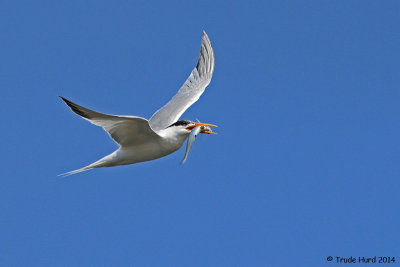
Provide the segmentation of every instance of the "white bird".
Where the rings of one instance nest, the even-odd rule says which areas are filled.
[[[132,164],[156,159],[170,154],[178,150],[183,144],[193,129],[199,125],[216,127],[215,125],[185,120],[177,121],[180,117],[193,103],[197,101],[211,80],[214,69],[214,52],[210,41],[206,33],[203,31],[200,54],[197,64],[186,81],[174,97],[164,106],[153,114],[149,120],[135,116],[124,116],[103,114],[86,108],[76,104],[62,97],[65,102],[74,112],[95,125],[102,127],[119,146],[117,150],[101,159],[85,167],[62,174],[60,176],[66,176],[89,170],[94,168],[107,167]],[[200,133],[215,134],[208,127]]]

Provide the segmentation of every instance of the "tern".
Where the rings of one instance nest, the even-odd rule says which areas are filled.
[[[209,127],[216,127],[216,125],[185,120],[178,120],[181,116],[191,105],[197,101],[211,81],[214,69],[214,52],[210,41],[205,31],[203,31],[199,58],[197,64],[186,81],[173,98],[165,105],[153,114],[149,120],[135,116],[130,116],[110,115],[94,111],[74,103],[60,96],[63,101],[70,107],[72,111],[79,115],[93,124],[102,127],[119,146],[116,151],[85,167],[62,174],[59,176],[66,176],[97,168],[132,164],[152,160],[166,156],[178,150],[183,144],[193,129],[199,126],[205,126],[200,133],[209,134],[214,134]]]

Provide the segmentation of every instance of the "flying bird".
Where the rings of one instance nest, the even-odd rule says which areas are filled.
[[[85,167],[62,174],[60,176],[66,176],[89,170],[94,168],[107,167],[132,164],[152,160],[166,156],[178,150],[183,144],[188,137],[192,130],[198,126],[207,126],[202,128],[201,134],[214,134],[209,127],[217,127],[212,124],[203,123],[186,120],[178,120],[181,116],[191,105],[197,101],[211,81],[214,69],[214,52],[211,43],[207,34],[203,31],[200,54],[197,64],[186,81],[173,98],[165,105],[153,114],[149,120],[135,116],[128,116],[110,115],[97,112],[81,106],[70,101],[63,97],[61,98],[71,109],[74,112],[95,125],[102,127],[119,146],[116,151]]]

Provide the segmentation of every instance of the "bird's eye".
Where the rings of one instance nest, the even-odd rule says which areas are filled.
[[[180,120],[182,121],[178,121],[174,123],[167,127],[167,128],[173,126],[186,126],[190,124],[193,124],[193,122],[185,120]]]

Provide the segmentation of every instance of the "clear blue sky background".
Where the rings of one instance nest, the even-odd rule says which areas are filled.
[[[399,224],[400,181],[399,170],[400,126],[399,89],[400,5],[398,1],[250,1],[235,2],[205,1],[3,1],[0,6],[0,93],[1,97],[0,264],[4,266],[291,266],[335,265],[326,261],[326,256],[396,256],[400,263]],[[105,113],[149,117],[175,94],[196,64],[199,52],[202,30],[206,30],[215,49],[216,63],[213,81],[199,100],[181,118],[214,123],[220,126],[216,136],[203,136],[196,141],[185,165],[180,165],[184,149],[156,161],[121,167],[99,169],[62,179],[57,174],[84,166],[113,151],[117,147],[105,132],[74,114],[57,96],[62,95],[80,104]]]

